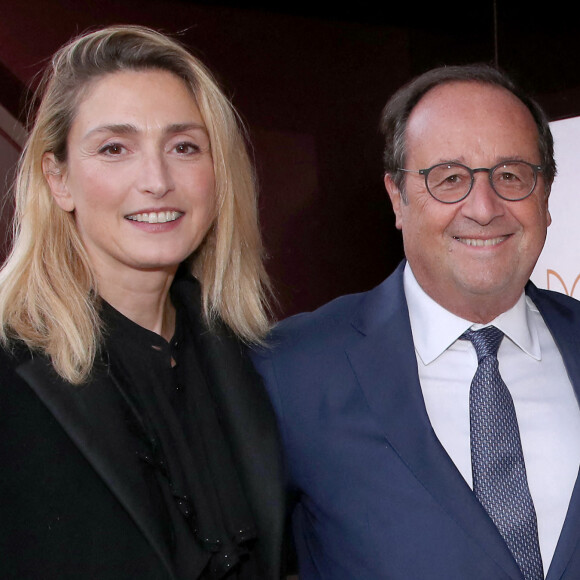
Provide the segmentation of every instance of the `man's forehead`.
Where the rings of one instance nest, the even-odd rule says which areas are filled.
[[[513,109],[519,109],[522,114],[527,114],[533,122],[533,118],[530,112],[521,100],[504,87],[480,81],[450,81],[434,87],[424,94],[410,113],[410,118],[415,117],[426,109],[432,113],[446,114],[444,113],[458,114],[464,111],[471,112],[475,108],[488,108],[493,111],[498,108]]]
[[[486,154],[498,159],[507,158],[520,158],[533,162],[539,162],[539,137],[537,125],[530,111],[517,97],[503,87],[472,81],[459,81],[438,86],[427,93],[414,108],[408,120],[406,135],[407,153],[411,154],[415,149],[436,148],[446,160],[458,159],[464,153],[477,152],[478,148]]]

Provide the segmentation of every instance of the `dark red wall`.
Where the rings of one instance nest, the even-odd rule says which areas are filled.
[[[257,10],[198,5],[183,0],[100,1],[68,0],[14,0],[0,10],[0,102],[16,114],[21,110],[21,88],[30,82],[52,52],[73,35],[99,24],[132,23],[149,25],[173,34],[182,31],[182,39],[214,70],[250,129],[260,179],[262,225],[269,256],[268,267],[280,296],[281,316],[315,307],[340,294],[368,289],[389,274],[402,257],[401,243],[382,184],[381,143],[377,127],[381,108],[392,92],[413,75],[434,65],[494,59],[498,54],[490,2],[482,2],[478,20],[471,13],[449,22],[438,12],[427,13],[412,6],[389,19],[388,10],[363,18],[364,7],[350,19],[329,9],[308,17]],[[576,32],[568,31],[566,23],[554,33],[545,16],[540,23],[521,15],[516,29],[509,28],[511,15],[503,14],[498,27],[500,64],[536,90],[554,118],[580,113],[576,94],[580,86]],[[559,75],[555,64],[561,54],[566,54],[567,66]]]

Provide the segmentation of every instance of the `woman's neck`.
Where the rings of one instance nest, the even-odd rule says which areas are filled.
[[[175,329],[175,311],[169,296],[169,290],[176,272],[166,272],[136,271],[127,276],[113,278],[107,277],[100,278],[97,274],[98,292],[101,297],[122,314],[137,324],[160,335],[168,341],[173,337]]]

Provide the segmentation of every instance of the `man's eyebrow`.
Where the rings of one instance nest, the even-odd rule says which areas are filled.
[[[528,158],[518,154],[514,155],[508,156],[503,156],[499,158],[498,163],[501,163],[513,161],[520,161],[529,162]]]
[[[528,158],[518,154],[513,155],[499,156],[495,161],[491,166],[492,166],[507,162],[520,161],[529,162]],[[438,161],[435,165],[446,164],[459,164],[469,166],[465,160],[463,156],[456,158],[443,158]]]

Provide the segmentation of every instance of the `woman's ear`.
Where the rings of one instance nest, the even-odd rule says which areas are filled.
[[[64,166],[57,161],[53,153],[44,153],[42,160],[42,167],[43,173],[52,193],[53,198],[59,207],[65,211],[71,212],[75,209],[74,202],[67,185],[66,174],[64,170]]]

